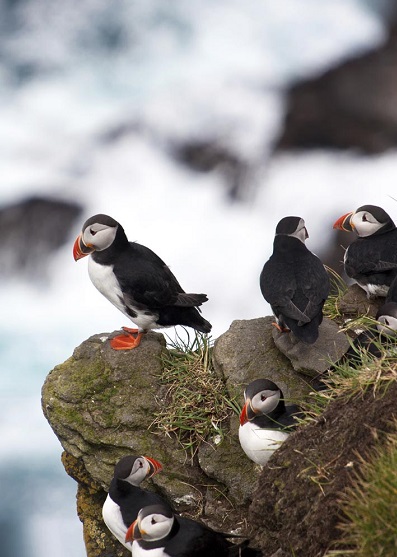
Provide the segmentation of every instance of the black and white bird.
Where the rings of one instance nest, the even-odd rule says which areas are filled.
[[[388,291],[385,302],[379,309],[376,315],[377,325],[378,331],[389,338],[397,337],[397,276],[393,281]]]
[[[291,432],[297,425],[297,418],[300,413],[298,406],[294,405],[286,406],[281,389],[273,382],[267,379],[257,379],[250,383],[246,388],[244,392],[245,403],[240,416],[239,438],[241,446],[248,458],[260,465],[264,466],[272,455],[288,437]]]
[[[345,251],[344,266],[346,274],[356,282],[362,288],[366,291],[368,297],[381,296],[386,296],[389,288],[397,274],[397,229],[391,217],[380,207],[371,205],[360,206],[355,212],[350,212],[342,216],[334,223],[333,228],[348,231],[356,230],[358,237]]]
[[[317,340],[319,334],[318,330],[323,318],[322,308],[329,293],[329,280],[328,275],[320,259],[305,247],[305,241],[308,237],[305,222],[301,217],[289,216],[282,219],[277,225],[274,242],[273,253],[264,266],[260,276],[260,286],[263,296],[269,303],[276,318],[279,331],[292,331],[296,338],[305,343],[312,344]]]
[[[208,527],[191,519],[175,515],[168,505],[154,505],[143,508],[139,513],[136,521],[129,528],[125,540],[132,543],[132,557],[258,557],[262,555],[260,551],[248,547],[248,541],[238,544],[234,544],[228,539],[235,536],[215,531]]]
[[[88,269],[91,280],[99,291],[127,317],[137,325],[137,329],[123,327],[123,334],[110,340],[113,349],[132,349],[139,345],[143,333],[152,329],[180,325],[191,327],[203,333],[209,333],[212,325],[200,315],[198,307],[208,300],[206,294],[197,294],[185,293],[175,277],[166,264],[150,249],[135,242],[129,242],[121,225],[110,216],[99,214],[88,219],[83,225],[82,232],[74,243],[73,254],[76,261],[90,254]]]
[[[139,510],[145,506],[163,502],[162,497],[156,493],[142,489],[140,486],[143,480],[151,477],[162,470],[162,464],[154,459],[149,457],[129,455],[121,459],[116,465],[114,471],[114,475],[110,485],[108,494],[103,506],[102,511],[103,520],[108,528],[117,539],[126,547],[131,550],[131,543],[125,541],[125,539],[128,527],[136,520]]]

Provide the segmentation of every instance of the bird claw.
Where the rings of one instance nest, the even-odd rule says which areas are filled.
[[[280,326],[277,322],[272,322],[272,325],[281,333],[285,333],[290,332],[290,329],[285,327]]]
[[[129,350],[138,347],[141,341],[143,333],[139,333],[138,329],[131,329],[127,327],[123,327],[124,334],[116,336],[110,340],[110,345],[112,349],[117,350]]]

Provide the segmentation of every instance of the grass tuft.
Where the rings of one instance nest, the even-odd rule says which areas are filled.
[[[388,435],[386,443],[376,448],[371,459],[368,463],[361,457],[361,468],[360,473],[356,473],[355,483],[345,492],[342,503],[342,510],[346,518],[341,526],[343,536],[340,543],[349,549],[334,550],[327,553],[327,557],[335,556],[370,557],[396,557],[397,551],[397,434]],[[397,422],[393,427],[397,431]]]
[[[395,338],[382,336],[375,334],[372,342],[379,349],[381,356],[377,357],[372,354],[364,347],[354,347],[355,354],[340,363],[334,364],[332,372],[323,378],[324,390],[314,392],[302,403],[303,417],[299,421],[303,425],[317,420],[324,411],[330,402],[339,397],[345,397],[350,398],[364,395],[368,390],[372,390],[373,395],[377,394],[381,396],[392,382],[397,381],[397,346]],[[360,318],[348,323],[346,327],[355,328],[359,325],[367,330],[371,330],[376,333],[375,320],[368,318]]]
[[[331,268],[327,266],[325,266],[329,276],[330,280],[330,293],[324,305],[323,310],[324,316],[337,321],[341,320],[343,317],[339,309],[339,304],[341,299],[346,293],[348,289],[347,285],[339,274]]]
[[[212,339],[198,332],[191,338],[187,332],[187,341],[178,336],[175,341],[171,341],[169,349],[162,357],[163,371],[159,380],[168,388],[165,397],[161,402],[161,409],[155,416],[155,420],[151,423],[151,428],[171,436],[175,436],[183,448],[193,458],[200,444],[205,441],[217,444],[223,439],[223,426],[230,418],[233,412],[239,414],[240,408],[236,398],[231,398],[224,382],[213,370],[211,361]]]

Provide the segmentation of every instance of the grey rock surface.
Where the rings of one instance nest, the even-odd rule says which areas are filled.
[[[347,336],[343,333],[335,322],[325,317],[319,328],[319,337],[314,344],[306,344],[300,341],[291,333],[281,333],[275,327],[272,333],[275,344],[280,351],[289,359],[295,371],[313,378],[326,371],[344,355],[350,346]]]

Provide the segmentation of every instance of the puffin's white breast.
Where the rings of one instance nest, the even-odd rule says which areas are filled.
[[[134,541],[132,545],[132,556],[135,557],[170,557],[164,550],[164,548],[158,548],[147,550],[142,549],[139,545],[137,541]]]
[[[89,257],[88,270],[90,278],[95,287],[114,305],[126,315],[125,307],[122,301],[123,299],[123,295],[118,281],[113,271],[113,265],[104,265],[96,263],[91,257]]]
[[[239,427],[239,439],[242,448],[248,457],[256,463],[261,465],[265,465],[275,450],[279,448],[282,442],[288,437],[289,433],[276,429],[263,429],[250,422],[248,422]]]
[[[129,303],[129,308],[137,315],[133,318],[127,311],[123,294],[118,281],[113,271],[113,266],[98,264],[90,257],[89,259],[88,270],[90,278],[95,287],[116,307],[126,316],[137,325],[140,330],[148,330],[158,328],[162,328],[157,324],[158,314],[153,312],[140,309]]]
[[[125,538],[127,530],[124,524],[121,513],[119,505],[114,502],[108,494],[102,509],[102,516],[105,523],[108,528],[112,533],[127,549],[131,550],[131,542],[125,542]]]
[[[366,291],[368,299],[369,298],[375,297],[377,296],[382,297],[386,297],[389,289],[389,286],[384,285],[368,284],[358,284]]]

